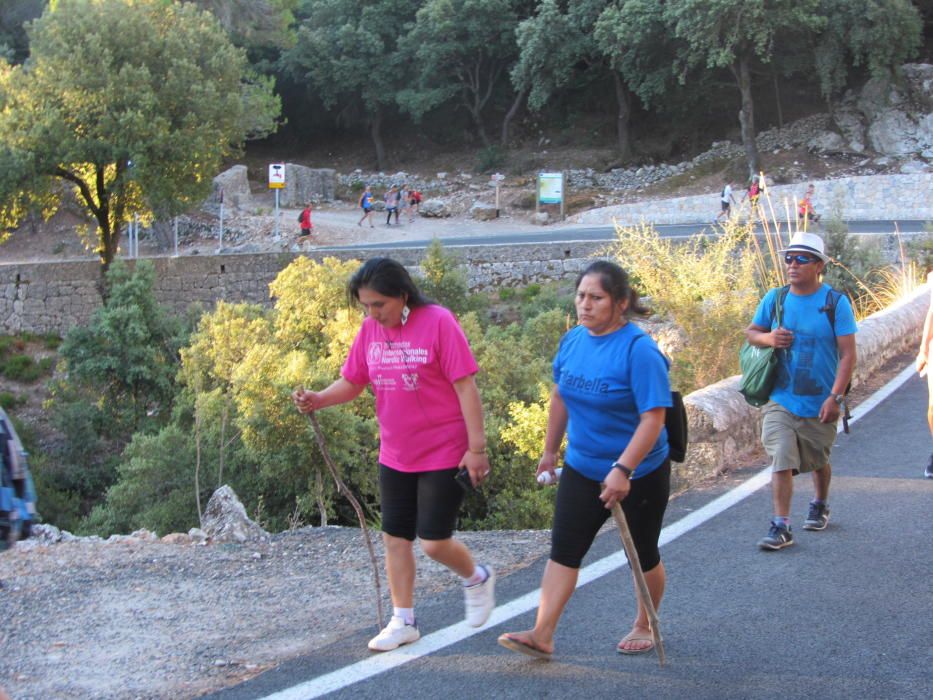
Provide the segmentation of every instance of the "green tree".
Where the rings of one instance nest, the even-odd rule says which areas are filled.
[[[830,101],[846,87],[854,69],[865,68],[872,77],[883,77],[915,55],[922,42],[923,23],[917,7],[907,0],[821,0],[820,11],[829,21],[814,43],[813,60],[823,97]]]
[[[95,224],[94,246],[105,274],[117,253],[122,228],[136,214],[149,219],[153,211],[171,215],[200,200],[210,191],[212,175],[244,139],[263,135],[272,129],[279,107],[267,81],[250,80],[244,51],[235,48],[214,18],[190,4],[173,4],[157,0],[59,0],[29,27],[30,59],[24,64],[0,72],[0,227],[11,228],[32,209],[41,208],[47,216],[55,207],[57,183],[72,186],[78,201],[88,210]]]
[[[299,7],[300,20],[295,46],[283,54],[282,66],[298,82],[307,82],[328,110],[340,106],[339,114],[346,120],[356,110],[362,110],[374,145],[378,168],[386,168],[387,160],[382,131],[385,118],[395,109],[397,92],[409,83],[411,71],[398,47],[399,40],[414,19],[418,4],[400,0],[303,0]]]
[[[730,73],[740,94],[741,106],[738,114],[750,177],[760,170],[759,155],[757,150],[752,75],[755,64],[770,64],[775,56],[778,37],[787,42],[806,43],[810,37],[822,31],[827,21],[818,8],[820,0],[669,0],[665,6],[665,16],[674,36],[682,41],[680,52],[675,59],[683,81],[690,69],[697,66],[713,71],[724,69]]]
[[[632,107],[632,92],[618,68],[621,63],[615,56],[620,48],[610,39],[604,36],[601,42],[597,40],[596,28],[602,14],[612,7],[610,0],[583,0],[579,1],[543,0],[538,7],[537,14],[521,22],[516,31],[520,55],[511,73],[513,84],[521,91],[528,90],[528,106],[539,111],[555,93],[572,84],[610,80],[612,84],[617,106],[616,122],[617,148],[619,156],[623,161],[629,159],[632,153],[630,126]]]
[[[186,338],[181,323],[157,303],[152,292],[155,273],[151,262],[140,260],[132,270],[120,260],[111,267],[107,277],[110,293],[104,305],[95,312],[88,325],[75,327],[67,334],[60,348],[67,370],[66,384],[88,387],[98,398],[97,404],[105,417],[101,432],[109,436],[130,435],[141,427],[147,416],[162,416],[162,423],[169,416],[175,392],[175,375],[178,369],[179,349]]]
[[[215,16],[237,45],[246,47],[287,46],[293,38],[290,26],[294,21],[294,12],[298,0],[182,0],[186,2],[192,2]]]
[[[466,110],[483,145],[492,145],[487,134],[485,114],[518,55],[514,32],[519,20],[518,10],[527,3],[520,0],[430,0],[418,10],[414,26],[400,43],[400,48],[412,57],[411,65],[416,67],[417,85],[400,91],[398,97],[401,106],[418,119],[430,110],[454,98]],[[501,145],[505,146],[508,138],[508,124],[524,97],[524,92],[520,89],[512,98],[512,107],[506,115],[502,128]]]
[[[647,107],[657,102],[666,94],[673,90],[676,75],[672,67],[671,56],[675,54],[677,40],[670,35],[665,19],[662,4],[648,0],[617,0],[606,3],[594,26],[594,39],[599,50],[608,57],[612,68],[620,74],[626,85]]]

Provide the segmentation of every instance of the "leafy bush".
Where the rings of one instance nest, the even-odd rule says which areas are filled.
[[[421,263],[422,273],[417,282],[424,295],[458,315],[471,311],[481,311],[489,306],[488,295],[470,293],[466,274],[461,259],[445,251],[439,239],[435,238],[428,247]]]
[[[923,272],[933,270],[933,236],[929,235],[924,235],[923,237],[915,238],[907,244],[907,252],[910,258],[915,261]],[[930,226],[929,221],[926,225],[927,230],[929,231]]]
[[[154,268],[149,261],[140,261],[132,272],[119,260],[110,269],[107,279],[111,292],[102,308],[96,311],[88,325],[72,328],[60,348],[68,370],[67,384],[84,387],[101,397],[101,408],[105,417],[104,434],[113,437],[121,436],[124,442],[150,418],[169,415],[174,396],[179,347],[183,344],[186,333],[180,322],[158,305],[153,294]]]
[[[10,392],[0,392],[0,405],[5,411],[9,411],[16,407],[22,403],[22,398]]]
[[[493,172],[502,168],[506,162],[507,158],[506,153],[502,148],[496,145],[491,145],[485,147],[478,152],[477,157],[477,171],[481,173]]]
[[[43,369],[28,355],[12,355],[5,360],[0,367],[0,372],[8,379],[25,383],[30,383],[35,381],[41,377],[43,373]]]

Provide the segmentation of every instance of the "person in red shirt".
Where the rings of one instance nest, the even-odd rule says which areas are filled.
[[[798,225],[803,226],[805,231],[807,222],[819,223],[820,215],[816,214],[812,204],[812,199],[815,189],[814,184],[809,184],[805,194],[798,207]]]
[[[311,219],[312,206],[309,201],[299,216],[300,230],[300,235],[297,241],[300,243],[310,239],[313,231],[313,225]]]

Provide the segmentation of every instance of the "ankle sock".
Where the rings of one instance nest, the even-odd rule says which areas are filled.
[[[480,584],[487,580],[489,575],[488,571],[482,566],[476,564],[473,574],[468,578],[463,578],[463,585],[468,587]]]
[[[393,607],[393,615],[402,619],[406,625],[413,625],[415,621],[414,610],[413,608],[403,608]]]
[[[826,501],[822,500],[823,499],[813,498],[810,503],[814,505],[826,505]]]
[[[790,518],[776,515],[772,517],[772,522],[776,525],[785,527],[789,529],[790,527]]]

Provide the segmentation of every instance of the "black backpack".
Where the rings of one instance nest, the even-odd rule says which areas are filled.
[[[681,392],[671,390],[671,407],[667,407],[665,411],[665,427],[667,431],[669,450],[669,457],[671,461],[681,463],[685,461],[688,443],[688,419]],[[639,339],[647,334],[643,333],[631,341],[629,352],[630,377],[632,368],[631,357],[634,345]]]

